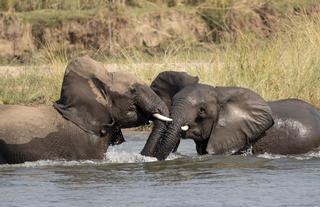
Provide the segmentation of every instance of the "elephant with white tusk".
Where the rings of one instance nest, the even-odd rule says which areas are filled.
[[[163,100],[169,108],[170,117],[174,120],[168,124],[166,131],[162,136],[159,143],[156,148],[154,156],[161,160],[165,159],[171,151],[177,149],[181,138],[189,138],[193,139],[196,145],[196,149],[199,154],[231,154],[240,153],[251,145],[253,154],[265,153],[286,154],[297,154],[306,153],[313,150],[319,149],[320,143],[320,112],[311,105],[303,101],[296,99],[290,99],[268,102],[254,92],[248,89],[239,87],[215,87],[198,83],[198,78],[189,75],[183,72],[166,71],[159,74],[157,78],[152,82],[151,87]]]
[[[143,125],[152,120],[157,127],[150,136],[145,152],[146,156],[153,154],[154,148],[165,128],[165,121],[172,121],[168,116],[168,110],[165,104],[150,87],[133,75],[126,72],[109,72],[101,64],[86,56],[76,58],[67,66],[62,86],[60,98],[53,106],[32,106],[10,105],[0,105],[0,163],[19,163],[44,159],[64,159],[69,160],[92,159],[102,159],[109,145],[122,143],[124,140],[120,128],[128,128]]]

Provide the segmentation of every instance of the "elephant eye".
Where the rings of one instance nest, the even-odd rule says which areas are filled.
[[[204,114],[206,111],[204,107],[200,107],[199,112],[200,114]]]

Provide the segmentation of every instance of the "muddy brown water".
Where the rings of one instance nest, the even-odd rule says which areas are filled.
[[[135,206],[139,207],[160,206],[287,206],[320,206],[320,152],[311,152],[305,155],[293,156],[285,156],[265,154],[257,156],[248,154],[239,156],[197,156],[194,144],[192,140],[183,140],[176,154],[171,154],[166,161],[159,162],[152,158],[144,157],[138,154],[147,139],[148,134],[137,132],[125,131],[126,143],[109,149],[104,160],[65,161],[61,160],[55,161],[48,161],[44,160],[15,165],[0,165],[0,206],[20,206],[29,207],[40,206],[44,207],[61,206],[75,206],[79,207],[86,206],[115,206],[120,207]]]

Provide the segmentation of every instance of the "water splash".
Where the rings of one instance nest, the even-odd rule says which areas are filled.
[[[157,161],[157,159],[152,157],[147,157],[140,154],[136,152],[132,152],[128,151],[120,150],[116,148],[111,148],[113,149],[109,149],[107,153],[105,155],[105,161],[109,163],[135,163],[148,162],[152,162]]]
[[[32,168],[45,167],[64,166],[73,166],[92,165],[98,165],[102,163],[101,161],[91,160],[70,161],[65,160],[41,160],[37,161],[31,162],[26,162],[19,164],[6,164],[0,165],[0,168],[5,168],[9,167],[13,168],[17,167],[17,168],[21,167]]]
[[[256,157],[268,159],[278,159],[287,157],[289,156],[275,154],[265,153],[263,154],[261,154]]]
[[[256,156],[258,157],[268,159],[274,159],[289,158],[299,160],[307,160],[315,158],[320,158],[320,151],[313,151],[300,155],[284,155],[274,154],[266,153]]]
[[[153,162],[157,161],[157,159],[153,157],[149,157],[141,155],[139,152],[140,151],[133,151],[129,149],[123,149],[126,148],[124,144],[123,146],[114,146],[109,148],[105,156],[105,161],[109,163],[136,163],[149,162]],[[171,153],[166,160],[173,160],[181,157],[181,155],[173,153]]]
[[[241,155],[244,156],[249,156],[253,155],[252,148],[253,150],[252,144],[250,147],[242,151],[241,150]]]
[[[158,160],[153,157],[147,157],[140,154],[140,149],[133,149],[128,147],[127,144],[123,144],[123,146],[115,146],[109,147],[108,151],[106,152],[103,160],[82,160],[78,161],[56,160],[42,160],[31,162],[27,162],[19,164],[14,164],[10,165],[8,164],[0,165],[0,168],[6,168],[10,167],[13,168],[17,167],[17,168],[21,167],[28,168],[49,167],[62,166],[66,167],[90,165],[105,165],[111,163],[136,163],[151,162],[155,162]],[[183,155],[172,153],[168,156],[167,160],[172,160],[177,159],[183,157]]]

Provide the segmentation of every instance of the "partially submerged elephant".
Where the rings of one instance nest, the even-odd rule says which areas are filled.
[[[110,144],[118,144],[124,141],[120,128],[136,127],[146,123],[150,120],[154,121],[156,128],[150,135],[150,141],[146,144],[145,152],[148,156],[154,149],[155,145],[163,132],[165,123],[159,120],[169,121],[167,108],[164,102],[144,83],[130,73],[122,72],[109,72],[100,64],[87,56],[83,56],[75,59],[67,66],[63,82],[60,99],[53,106],[38,106],[0,105],[0,164],[7,163],[18,163],[43,159],[65,159],[69,160],[90,159],[101,159]]]
[[[320,112],[311,105],[300,100],[294,99],[289,99],[271,102],[265,102],[259,95],[248,89],[237,87],[214,87],[198,83],[198,78],[190,76],[183,72],[177,72],[167,71],[159,74],[157,78],[152,82],[151,87],[163,100],[170,109],[170,117],[174,120],[168,125],[166,133],[161,137],[153,156],[161,160],[166,158],[171,151],[175,150],[178,146],[181,138],[190,138],[194,140],[198,154],[231,154],[240,153],[252,145],[252,153],[258,153],[293,154],[305,153],[320,147]]]

